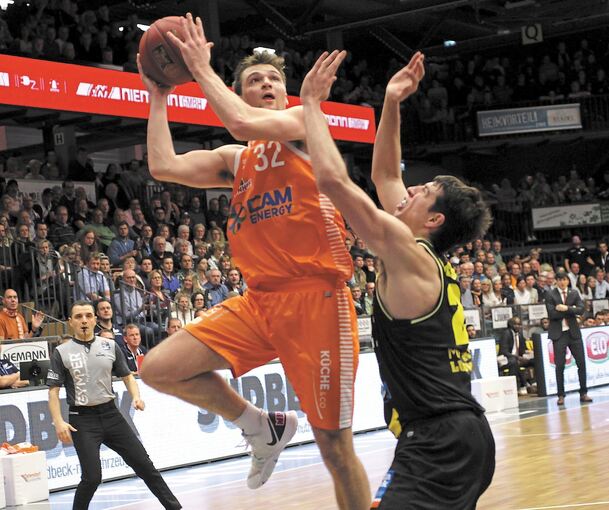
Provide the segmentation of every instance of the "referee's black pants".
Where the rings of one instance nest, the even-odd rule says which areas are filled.
[[[101,444],[104,444],[120,455],[124,460],[145,483],[166,509],[178,509],[182,507],[167,485],[159,472],[152,463],[145,449],[117,408],[113,400],[97,406],[86,407],[80,406],[70,407],[69,416],[69,422],[77,431],[72,433],[72,437],[81,468],[81,480],[76,490],[73,506],[73,510],[86,510],[97,488],[102,480],[102,475],[100,453]]]

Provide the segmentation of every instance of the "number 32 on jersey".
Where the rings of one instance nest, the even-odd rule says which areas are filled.
[[[260,144],[255,146],[253,151],[257,158],[256,164],[254,165],[254,169],[259,172],[263,172],[269,168],[277,168],[285,165],[285,161],[279,158],[282,147],[280,143],[276,141],[270,141],[265,144]]]

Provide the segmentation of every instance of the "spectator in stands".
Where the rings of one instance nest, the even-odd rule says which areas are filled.
[[[94,302],[102,298],[110,299],[110,283],[100,270],[100,253],[93,253],[90,256],[86,266],[79,271],[76,278],[76,284],[74,289],[75,293],[75,300],[87,300]]]
[[[531,293],[527,286],[525,277],[521,275],[517,277],[516,286],[514,290],[514,304],[519,305],[525,305],[532,304],[532,298]]]
[[[51,224],[48,236],[49,241],[55,246],[60,246],[64,244],[69,244],[75,241],[75,232],[73,227],[68,223],[68,209],[64,206],[58,206],[55,217],[55,221]]]
[[[151,257],[144,257],[141,262],[139,268],[137,272],[138,275],[142,280],[144,284],[144,288],[148,289],[149,273],[154,269]]]
[[[474,308],[479,308],[481,305],[481,298],[482,292],[481,281],[479,277],[475,277],[471,279],[470,291],[472,296],[473,304]]]
[[[148,311],[148,315],[150,322],[157,324],[164,324],[168,317],[171,305],[171,300],[167,293],[162,287],[163,281],[162,273],[158,270],[153,270],[149,275],[149,291],[146,304]]]
[[[18,311],[19,299],[16,291],[9,288],[5,290],[3,300],[3,308],[0,312],[0,340],[7,340],[20,339],[40,336],[42,332],[42,325],[44,318],[44,314],[38,310],[32,314],[31,331],[29,328],[23,315]]]
[[[50,188],[45,188],[42,193],[40,202],[36,203],[32,208],[36,211],[40,218],[40,221],[47,223],[50,221],[49,215],[52,209],[52,192]]]
[[[176,318],[169,318],[167,322],[167,326],[164,332],[164,338],[168,337],[179,330],[182,329],[183,326],[180,320]]]
[[[115,293],[113,300],[113,306],[116,313],[116,321],[119,326],[128,323],[137,323],[141,330],[148,346],[153,345],[160,331],[159,323],[151,320],[146,314],[148,300],[146,294],[146,300],[141,290],[136,287],[137,280],[134,270],[125,270],[119,283],[119,292]]]
[[[174,262],[173,257],[168,256],[163,259],[162,268],[162,276],[163,278],[162,287],[170,297],[173,297],[180,288],[180,283],[177,277],[173,272],[174,266]]]
[[[204,227],[206,223],[206,219],[205,214],[201,206],[201,202],[199,196],[193,195],[191,198],[189,207],[188,208],[188,212],[190,215],[192,220],[195,225],[195,229],[200,224]],[[201,236],[200,240],[204,239]]]
[[[159,236],[155,236],[153,240],[153,250],[150,256],[152,260],[155,269],[160,269],[163,264],[163,260],[168,257],[172,257],[172,253],[166,250],[167,243],[164,237]]]
[[[492,252],[494,256],[495,260],[497,264],[501,264],[505,262],[504,261],[501,253],[502,247],[502,242],[498,240],[494,240],[492,244]]]
[[[578,293],[574,290],[568,290],[569,278],[566,272],[560,272],[556,274],[557,288],[546,295],[546,307],[550,321],[548,333],[554,347],[557,387],[558,405],[564,405],[565,390],[564,385],[564,372],[567,346],[576,362],[578,369],[580,388],[580,401],[584,403],[593,401],[587,394],[587,384],[584,347],[581,334],[576,317],[584,313],[584,305]]]
[[[596,281],[594,291],[594,299],[605,299],[609,294],[609,283],[605,280],[606,272],[599,267],[595,272],[595,277]]]
[[[65,207],[71,215],[75,209],[75,205],[76,199],[74,182],[71,180],[66,180],[62,182],[61,195],[59,199],[59,205]]]
[[[573,270],[572,265],[574,262],[578,264],[579,270],[584,274],[588,274],[589,270],[594,266],[594,262],[588,249],[583,246],[579,235],[572,235],[572,245],[565,254],[564,265],[567,271],[576,274]],[[571,279],[572,286],[575,286],[576,282]]]
[[[125,342],[119,345],[123,350],[129,369],[133,373],[138,373],[138,358],[147,354],[147,348],[141,344],[141,334],[138,325],[131,323],[125,326],[123,337]]]
[[[530,294],[530,304],[535,304],[540,302],[539,292],[537,286],[537,281],[535,277],[531,272],[525,276],[526,289]]]
[[[226,286],[221,283],[221,272],[217,269],[210,269],[207,273],[207,283],[202,287],[209,292],[209,300],[210,306],[214,306],[228,298],[228,290]]]
[[[173,318],[178,318],[183,325],[184,325],[194,320],[195,316],[193,308],[191,306],[191,302],[189,296],[184,293],[180,292],[175,296],[176,306],[175,310],[169,315]]]
[[[208,303],[206,297],[206,293],[203,291],[194,291],[191,297],[191,301],[192,307],[195,313],[200,310],[206,310],[208,307]]]
[[[508,371],[507,375],[515,376],[518,384],[520,395],[527,395],[527,389],[526,368],[534,366],[533,354],[532,351],[527,351],[526,346],[526,341],[522,332],[522,324],[520,318],[513,317],[508,320],[508,327],[499,342],[499,355],[505,356],[508,362],[506,366]]]
[[[175,227],[179,224],[180,214],[180,209],[172,200],[171,192],[169,190],[165,190],[161,192],[160,200],[161,198],[161,205],[165,212],[165,223],[172,227],[172,234],[175,230]]]
[[[573,260],[570,264],[570,268],[567,273],[569,278],[571,288],[576,288],[577,286],[578,280],[580,276],[580,264]],[[567,262],[565,259],[565,266]]]
[[[219,202],[217,198],[212,198],[208,204],[207,223],[207,227],[211,232],[211,228],[218,227],[222,224],[222,215],[220,211],[220,206]],[[215,240],[211,238],[207,240],[212,242]]]
[[[586,275],[580,274],[577,281],[575,288],[583,301],[590,300],[594,299],[594,295],[596,283],[596,279],[592,276],[587,277]]]
[[[472,309],[475,307],[471,290],[471,277],[463,275],[459,278],[461,293],[461,303],[465,309]]]
[[[609,251],[607,241],[603,239],[597,243],[597,253],[593,259],[594,267],[602,269],[606,273],[609,268]]]
[[[119,266],[126,258],[133,257],[139,257],[139,253],[133,240],[129,238],[129,224],[125,221],[123,221],[118,224],[118,235],[111,243],[108,249],[108,255],[113,266]]]
[[[511,275],[507,273],[500,277],[502,285],[501,291],[502,295],[504,304],[508,304],[509,305],[514,304],[515,296],[514,291],[511,285]]]
[[[238,294],[242,296],[247,288],[247,284],[243,281],[241,273],[238,269],[234,267],[228,270],[226,281],[224,282],[229,292],[233,292]]]
[[[481,282],[481,305],[484,307],[491,307],[496,306],[502,303],[501,290],[501,282],[499,277],[494,277],[494,280],[486,279]]]
[[[511,283],[510,284],[513,289],[516,289],[517,285],[517,281],[518,279],[522,274],[522,267],[520,263],[515,261],[514,260],[510,268]]]
[[[469,339],[475,339],[477,334],[475,329],[474,325],[470,324],[466,324],[466,329],[468,336]]]
[[[459,269],[459,274],[462,276],[471,278],[473,277],[474,269],[474,265],[472,262],[468,261],[460,264]]]
[[[356,312],[357,316],[364,315],[365,311],[363,307],[362,300],[362,291],[360,287],[356,284],[351,284],[350,287],[352,299]]]
[[[79,147],[77,150],[76,159],[70,162],[68,173],[68,179],[82,181],[94,182],[96,179],[96,174],[92,162],[88,156],[88,153],[85,147]]]
[[[121,329],[115,326],[113,322],[113,308],[111,302],[106,299],[100,299],[95,305],[97,320],[95,328],[95,334],[98,335],[103,332],[110,333],[110,338],[114,339],[118,344],[119,346],[123,347],[124,345],[123,333]]]
[[[95,230],[90,228],[86,228],[79,233],[80,247],[80,258],[86,263],[91,255],[91,254],[95,253],[99,253],[102,251],[101,246],[102,246],[98,238]]]

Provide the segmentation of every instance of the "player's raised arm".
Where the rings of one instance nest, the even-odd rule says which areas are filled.
[[[301,90],[301,99],[303,103],[307,145],[310,149],[311,162],[320,191],[328,196],[345,217],[354,230],[361,237],[381,256],[387,251],[386,246],[389,241],[399,247],[408,244],[415,245],[413,235],[409,228],[390,215],[378,209],[372,200],[349,178],[345,164],[330,133],[327,123],[320,106],[321,102],[327,98],[332,84],[335,80],[335,73],[347,53],[335,51],[330,54],[323,53],[304,79]]]
[[[234,156],[243,147],[236,145],[228,145],[212,151],[198,150],[182,155],[176,155],[168,123],[167,108],[167,96],[172,92],[174,88],[160,86],[154,82],[143,73],[139,56],[137,62],[141,78],[149,93],[150,107],[147,131],[147,143],[149,168],[152,176],[158,180],[199,187],[228,187],[232,186],[233,177],[232,173]]]
[[[401,157],[400,128],[400,103],[417,91],[419,84],[424,75],[424,55],[418,51],[406,66],[396,73],[387,84],[383,108],[374,146],[371,177],[383,208],[390,213],[394,211],[397,205],[406,195],[406,189],[403,181],[400,167]]]
[[[214,71],[210,62],[213,43],[208,41],[205,36],[201,19],[194,20],[189,12],[182,20],[182,29],[183,41],[170,32],[168,36],[179,49],[185,62],[194,78],[200,86],[217,116],[235,139],[244,141],[261,139],[272,140],[304,140],[304,126],[301,107],[296,107],[286,110],[287,102],[287,94],[285,86],[285,75],[278,70],[267,73],[247,72],[239,76],[240,83],[236,84],[236,91],[243,99],[227,88],[223,81]],[[244,97],[248,93],[252,97]]]

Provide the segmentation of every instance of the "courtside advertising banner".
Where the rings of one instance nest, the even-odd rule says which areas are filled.
[[[131,398],[122,381],[114,383],[118,406],[143,443],[156,467],[162,469],[245,454],[240,430],[221,418],[170,396],[159,393],[147,386],[140,380],[138,382],[142,398],[147,405],[144,411],[133,411]],[[48,389],[44,387],[38,390],[24,390],[4,394],[0,403],[0,442],[17,443],[27,441],[39,446],[47,457],[49,488],[55,490],[77,485],[80,479],[80,467],[73,445],[64,447],[57,439],[48,408]],[[300,417],[298,431],[290,443],[313,441],[313,435],[305,415],[301,412],[297,397],[286,379],[281,363],[271,363],[258,368],[238,379],[232,379],[229,370],[220,372],[237,392],[256,405],[271,411],[297,410]],[[359,431],[385,427],[380,379],[375,354],[365,353],[359,357],[360,363],[356,382],[353,430]],[[116,453],[102,446],[101,455],[104,480],[131,475],[132,471]],[[67,410],[63,388],[60,394],[65,418]]]
[[[148,115],[149,95],[138,74],[92,67],[4,55],[0,55],[0,103],[12,105],[114,116],[146,119]],[[375,124],[374,109],[367,107],[326,101],[322,106],[333,137],[339,140],[368,143],[373,143],[375,136]],[[221,127],[222,123],[214,113],[197,84],[193,82],[179,86],[168,97],[168,117],[171,122]],[[299,97],[289,96],[289,106],[300,105]]]
[[[584,345],[587,380],[587,387],[592,387],[609,384],[609,326],[586,328],[581,330]],[[548,338],[548,334],[545,332],[539,335],[539,342],[535,344],[536,350],[536,376],[538,381],[539,396],[552,395],[557,393],[554,346],[553,342]],[[576,362],[568,349],[567,350],[564,377],[565,392],[579,390],[578,374]],[[539,347],[541,348],[541,355],[538,359]],[[545,392],[542,392],[545,387]]]

